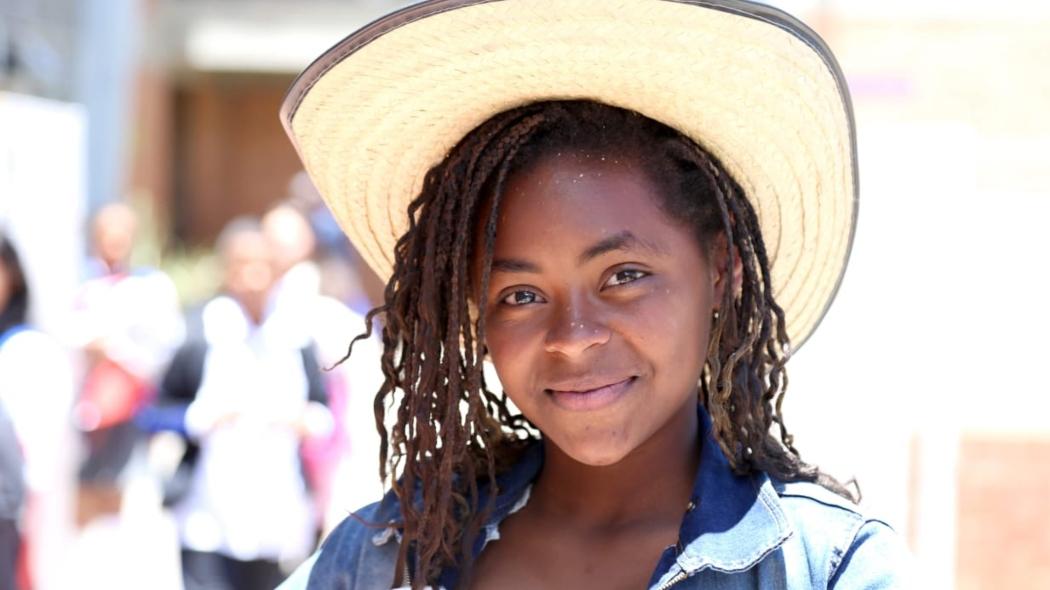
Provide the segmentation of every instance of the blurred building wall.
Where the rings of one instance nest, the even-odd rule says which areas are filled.
[[[34,324],[54,333],[62,327],[66,309],[76,289],[81,261],[79,254],[84,248],[82,230],[84,222],[86,156],[85,152],[86,116],[80,105],[22,94],[0,92],[0,230],[14,241],[26,273],[31,295],[31,318]]]
[[[233,0],[221,3],[202,0],[158,0],[142,3],[147,7],[144,25],[146,42],[139,67],[134,142],[135,161],[131,174],[134,192],[150,196],[176,241],[189,244],[208,245],[225,223],[237,215],[262,212],[287,195],[288,181],[302,167],[277,118],[278,107],[295,76],[315,57],[361,25],[407,2],[394,0],[329,1]]]
[[[887,514],[911,542],[925,587],[986,588],[1050,588],[1050,435],[1050,393],[1038,374],[1047,347],[1037,343],[1050,328],[1050,319],[1042,310],[1050,281],[1040,267],[1050,243],[1044,224],[1050,213],[1050,110],[1050,81],[1043,56],[1050,54],[1050,4],[1014,1],[994,6],[981,3],[869,3],[846,0],[820,3],[819,28],[837,54],[851,86],[858,123],[862,191],[857,241],[840,295],[819,332],[793,362],[792,402],[802,441],[811,440],[812,457],[862,481],[869,506]]]
[[[302,167],[276,116],[285,91],[291,81],[288,76],[248,74],[209,74],[196,77],[176,90],[175,108],[178,131],[175,152],[176,197],[178,201],[173,220],[181,238],[197,242],[207,242],[219,232],[226,221],[238,215],[259,214],[287,195],[288,181]]]

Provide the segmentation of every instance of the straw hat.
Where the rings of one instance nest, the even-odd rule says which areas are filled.
[[[824,314],[838,287],[851,248],[857,205],[857,174],[852,110],[846,86],[834,57],[815,33],[789,15],[767,6],[736,0],[430,0],[389,15],[352,34],[316,60],[296,80],[282,104],[281,119],[308,172],[339,223],[370,266],[385,280],[392,274],[394,244],[408,227],[407,206],[420,192],[424,175],[468,132],[497,112],[540,100],[585,98],[636,111],[686,133],[717,157],[745,191],[757,211],[771,260],[774,294],[786,313],[788,334],[797,347],[808,337]]]

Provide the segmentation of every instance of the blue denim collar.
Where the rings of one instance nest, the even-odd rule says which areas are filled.
[[[698,405],[701,446],[701,458],[694,483],[690,507],[686,511],[680,528],[678,545],[665,554],[653,575],[651,585],[658,586],[680,574],[691,575],[705,568],[726,572],[744,571],[752,567],[781,545],[794,533],[768,477],[763,473],[741,476],[734,473],[714,438],[710,418],[705,410]],[[512,469],[497,478],[497,488],[500,492],[494,502],[492,511],[481,534],[475,544],[475,557],[480,554],[490,535],[528,491],[542,468],[544,455],[543,441],[530,446]],[[442,587],[454,588],[458,577],[455,571],[446,571],[441,577]]]
[[[681,549],[675,561],[676,567],[672,567],[665,575],[668,579],[680,571],[689,575],[708,567],[725,572],[746,571],[781,545],[792,535],[793,530],[780,504],[779,498],[766,474],[758,473],[740,476],[734,473],[713,435],[710,418],[705,410],[698,406],[701,443],[701,460],[695,480],[691,508],[684,516],[679,535]]]

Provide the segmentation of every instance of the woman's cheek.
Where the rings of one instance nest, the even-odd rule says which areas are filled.
[[[486,330],[485,340],[489,355],[505,387],[509,387],[508,381],[516,371],[517,365],[521,364],[524,360],[531,357],[530,348],[535,346],[535,330],[526,322],[504,318],[491,318]]]
[[[698,302],[696,293],[685,293],[668,285],[658,284],[641,296],[621,308],[617,322],[622,328],[618,330],[640,350],[655,361],[688,358],[705,354],[701,341],[706,342],[707,328],[700,320],[702,303]]]
[[[622,302],[617,307],[617,312],[615,316],[615,323],[623,327],[620,332],[628,334],[634,339],[641,339],[650,340],[668,328],[667,324],[677,323],[676,314],[676,303],[670,290],[658,286],[646,290],[637,296]]]

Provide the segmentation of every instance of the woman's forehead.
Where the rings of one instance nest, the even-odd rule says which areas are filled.
[[[590,258],[587,251],[636,248],[658,252],[669,248],[668,231],[682,229],[665,214],[660,205],[662,197],[655,185],[637,162],[627,158],[565,152],[552,154],[519,171],[508,179],[500,202],[495,247],[496,256],[532,251],[542,246],[565,256]]]

